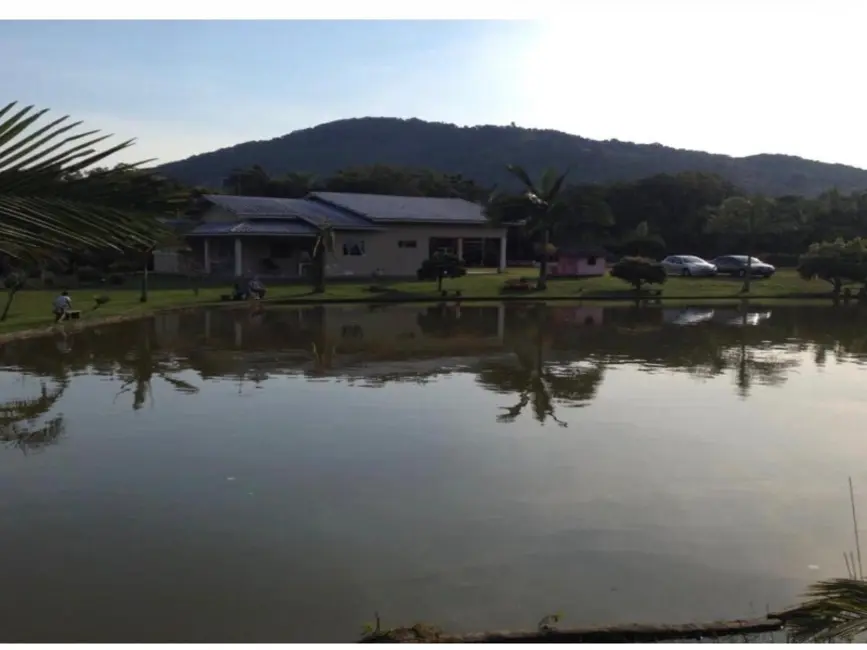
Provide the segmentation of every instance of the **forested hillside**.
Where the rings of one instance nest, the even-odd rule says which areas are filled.
[[[606,183],[635,180],[661,173],[700,172],[717,174],[744,190],[769,195],[799,194],[813,196],[833,187],[845,192],[867,189],[867,170],[812,161],[791,156],[766,154],[741,158],[671,148],[659,144],[645,145],[616,141],[596,141],[556,131],[496,126],[459,127],[451,124],[391,118],[360,118],[331,122],[265,141],[247,142],[161,166],[162,172],[188,184],[217,187],[232,170],[257,165],[273,176],[296,171],[328,176],[344,168],[379,164],[428,169],[450,174],[460,174],[486,187],[511,183],[503,167],[511,162],[523,165],[534,176],[547,167],[571,169],[570,180],[574,183]]]

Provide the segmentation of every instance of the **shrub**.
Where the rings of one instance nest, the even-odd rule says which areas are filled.
[[[424,261],[417,272],[417,276],[420,281],[437,281],[438,290],[442,291],[442,280],[445,278],[458,278],[466,275],[466,269],[462,260],[455,255],[443,252],[437,252],[428,259]]]
[[[830,283],[834,294],[839,294],[844,282],[867,282],[867,239],[857,238],[849,241],[841,239],[831,242],[818,242],[811,245],[806,253],[800,257],[798,268],[799,275],[805,279],[819,278]]]
[[[666,273],[661,264],[653,260],[640,257],[624,257],[612,267],[610,272],[611,276],[622,280],[632,285],[636,290],[640,292],[643,284],[664,284],[666,280]]]

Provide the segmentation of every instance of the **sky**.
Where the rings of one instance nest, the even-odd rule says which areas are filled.
[[[720,0],[576,0],[564,15],[522,21],[0,21],[0,71],[6,98],[71,116],[120,139],[137,138],[137,145],[119,160],[155,159],[165,162],[250,140],[268,139],[332,120],[366,116],[410,117],[461,124],[507,124],[560,130],[590,138],[652,143],[740,156],[761,153],[784,153],[867,168],[867,134],[864,123],[861,29],[867,18],[867,3],[826,1]]]

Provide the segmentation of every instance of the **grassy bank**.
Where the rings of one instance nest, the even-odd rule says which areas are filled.
[[[70,290],[74,308],[82,310],[82,321],[75,326],[83,326],[92,322],[137,317],[168,309],[200,306],[220,303],[220,296],[230,291],[228,285],[203,287],[195,296],[190,287],[182,288],[183,280],[154,278],[147,303],[140,303],[137,288],[87,287]],[[531,269],[514,269],[505,274],[487,273],[471,273],[461,279],[444,281],[444,288],[453,300],[453,292],[460,291],[462,300],[518,299],[523,300],[581,300],[592,301],[631,300],[631,289],[622,281],[609,277],[549,281],[548,291],[501,296],[500,289],[506,279],[522,277],[535,278],[535,271]],[[371,281],[335,282],[330,283],[325,294],[312,294],[309,286],[300,284],[269,285],[267,300],[285,304],[338,301],[420,301],[441,299],[434,283],[412,281],[382,282],[377,291],[371,291]],[[12,333],[34,330],[45,331],[53,322],[50,312],[51,301],[56,294],[55,290],[24,290],[16,295],[7,320],[0,323],[0,341]],[[670,278],[662,288],[662,299],[673,302],[730,299],[741,299],[741,280],[725,278]],[[804,281],[793,270],[782,270],[771,279],[755,281],[749,297],[766,300],[795,298],[802,300],[825,298],[830,290],[828,284],[818,280]],[[96,295],[108,295],[109,302],[93,310]]]

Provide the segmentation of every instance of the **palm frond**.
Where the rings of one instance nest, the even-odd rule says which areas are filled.
[[[824,641],[849,640],[867,631],[867,581],[849,578],[840,578],[819,582],[811,586],[806,595],[809,600],[802,605],[785,613],[785,620],[794,641],[815,643]]]
[[[525,186],[525,190],[529,193],[538,196],[539,193],[529,175],[525,169],[518,165],[508,165],[507,170],[520,181]]]
[[[109,249],[150,248],[164,230],[151,215],[136,215],[134,205],[103,204],[100,200],[106,198],[88,190],[95,189],[94,181],[79,174],[101,161],[131,146],[134,141],[128,140],[104,149],[97,147],[110,137],[95,130],[73,133],[82,122],[68,122],[68,115],[38,126],[38,121],[48,113],[28,105],[16,110],[17,101],[0,108],[0,188],[0,252],[17,259],[32,260],[85,249]]]

